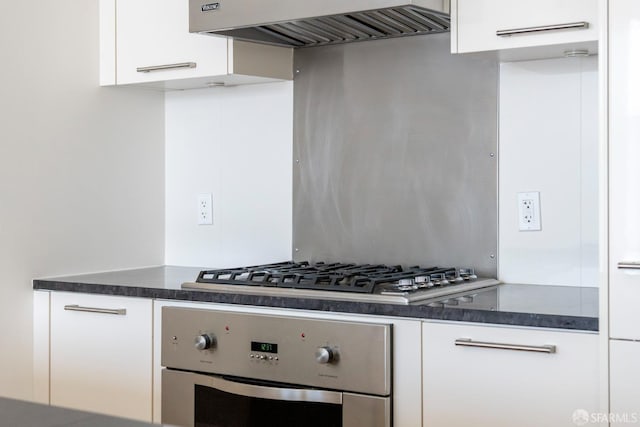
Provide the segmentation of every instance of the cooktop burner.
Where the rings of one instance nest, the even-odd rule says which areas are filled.
[[[238,268],[201,271],[195,283],[183,283],[182,288],[209,290],[219,292],[227,292],[261,294],[280,296],[396,303],[404,304],[485,287],[497,284],[495,279],[478,279],[471,268],[409,267],[363,264],[293,262],[293,261],[279,263]]]

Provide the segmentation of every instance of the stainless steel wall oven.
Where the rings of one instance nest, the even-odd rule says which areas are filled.
[[[181,426],[252,427],[326,426],[347,427],[363,426],[388,427],[392,426],[392,360],[392,325],[350,322],[243,313],[234,313],[205,309],[164,307],[162,313],[162,364],[165,368],[162,373],[162,422]]]

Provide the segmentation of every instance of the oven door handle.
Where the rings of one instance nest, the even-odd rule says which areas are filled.
[[[249,397],[287,401],[315,402],[317,403],[342,404],[342,393],[340,392],[312,389],[299,389],[262,386],[231,381],[218,377],[210,377],[210,385],[218,390],[233,394]]]

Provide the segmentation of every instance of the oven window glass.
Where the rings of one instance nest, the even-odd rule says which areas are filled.
[[[342,427],[342,405],[324,403],[294,402],[255,398],[232,394],[207,387],[195,385],[195,427],[321,427]]]

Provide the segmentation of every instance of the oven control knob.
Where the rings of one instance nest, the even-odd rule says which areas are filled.
[[[203,350],[210,349],[214,344],[214,338],[211,336],[207,334],[203,334],[196,337],[194,342],[195,348],[199,350]]]
[[[334,350],[327,346],[323,346],[318,348],[315,353],[316,361],[321,364],[325,364],[333,362],[335,359],[335,354]]]

